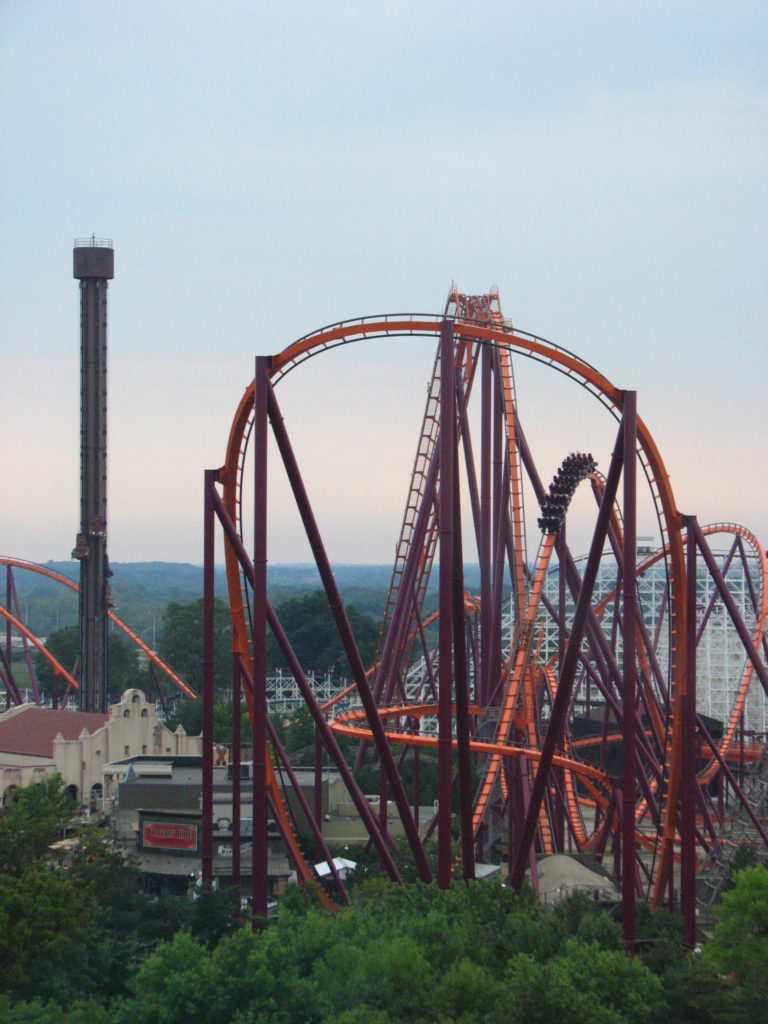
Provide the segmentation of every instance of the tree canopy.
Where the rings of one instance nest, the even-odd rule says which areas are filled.
[[[78,803],[65,788],[59,775],[42,779],[39,783],[15,790],[7,809],[0,819],[0,875],[19,877],[27,869],[46,857],[52,844],[63,837],[63,830],[76,811]]]
[[[190,603],[171,602],[166,608],[163,615],[163,631],[158,642],[158,652],[165,662],[198,694],[202,691],[203,615],[203,598]],[[215,598],[214,604],[214,686],[216,690],[223,691],[231,687],[232,671],[232,625],[228,607],[222,600]]]
[[[305,671],[319,673],[335,673],[349,677],[351,673],[346,654],[324,591],[317,590],[297,598],[292,598],[278,605],[275,612],[297,658]],[[370,615],[359,613],[353,605],[348,605],[345,609],[349,623],[364,665],[370,665],[375,657],[378,635],[378,621]],[[271,633],[267,645],[267,663],[273,667],[285,667],[286,661]]]
[[[759,967],[768,982],[768,869],[761,863],[741,869],[735,875],[733,887],[724,892],[717,914],[717,923],[712,942],[706,946],[705,955],[719,970],[746,978]]]
[[[146,670],[139,665],[137,647],[117,629],[110,629],[107,636],[107,650],[108,684],[110,691],[120,693],[130,687],[146,688]],[[46,647],[64,668],[71,672],[74,670],[80,653],[80,631],[78,626],[55,630],[46,638]],[[55,682],[55,675],[53,667],[40,651],[36,651],[34,657],[35,674],[41,691],[48,695],[53,693]],[[61,693],[61,682],[58,687]]]

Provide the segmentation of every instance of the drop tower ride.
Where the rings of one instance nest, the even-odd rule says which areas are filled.
[[[114,277],[114,254],[112,240],[91,238],[75,240],[73,255],[73,276],[80,281],[81,348],[81,506],[80,529],[72,556],[80,561],[79,621],[80,625],[80,709],[85,712],[107,712],[107,638],[108,610],[111,602],[108,581],[111,574],[107,552],[107,297],[108,281]]]

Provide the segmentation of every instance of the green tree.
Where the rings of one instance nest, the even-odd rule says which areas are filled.
[[[111,692],[122,693],[126,688],[138,686],[145,689],[147,672],[140,668],[135,645],[121,633],[113,629],[108,632],[107,645],[108,684]],[[78,626],[52,631],[46,639],[46,648],[64,668],[71,672],[75,669],[80,653],[80,632]],[[36,651],[34,658],[35,673],[40,691],[48,696],[53,693],[56,678],[53,666],[41,652]],[[61,694],[63,684],[59,680],[58,689]]]
[[[113,1013],[97,999],[78,999],[66,1008],[57,1001],[45,1002],[38,997],[29,1002],[15,1000],[6,995],[0,995],[0,1019],[5,1024],[113,1024]]]
[[[189,927],[192,935],[211,949],[215,948],[222,937],[233,934],[240,926],[239,916],[240,910],[240,897],[238,889],[234,887],[220,887],[215,889],[208,886],[202,886],[193,901],[187,900],[187,906],[191,908],[189,915]]]
[[[16,791],[6,812],[0,820],[0,875],[19,875],[26,869],[42,859],[48,854],[51,844],[62,838],[62,830],[75,813],[77,808],[76,801],[66,789],[60,776],[51,776]]]
[[[307,706],[302,704],[292,712],[278,713],[271,716],[279,742],[288,754],[294,754],[303,750],[310,750],[314,749],[315,729],[315,722]]]
[[[122,1006],[114,1018],[120,1024],[186,1024],[191,1021],[204,1022],[212,1019],[210,1013],[214,992],[211,982],[211,957],[206,947],[185,931],[179,931],[171,942],[160,946],[154,955],[144,963],[131,983],[133,998]]]
[[[45,645],[47,649],[65,669],[72,673],[76,666],[80,650],[79,633],[79,627],[75,626],[52,631],[48,636]],[[57,683],[54,668],[42,652],[35,650],[34,663],[35,673],[40,691],[47,695],[53,694],[55,684],[61,694],[63,688],[60,676]]]
[[[158,642],[158,653],[189,686],[198,693],[202,692],[203,616],[203,598],[187,604],[173,602],[166,607],[163,617],[163,632]],[[232,627],[228,606],[216,597],[214,605],[214,688],[219,692],[231,689],[232,671]]]
[[[723,893],[716,924],[713,940],[704,947],[704,955],[721,971],[744,977],[759,973],[763,974],[764,982],[768,982],[768,868],[762,865],[753,865],[736,873],[733,887]]]
[[[336,672],[343,676],[350,676],[350,667],[325,591],[317,590],[301,597],[289,599],[276,607],[275,612],[297,658],[305,671],[319,673]],[[345,608],[349,623],[364,665],[369,665],[374,661],[378,636],[378,622],[372,616],[359,613],[352,604]],[[269,666],[286,667],[286,662],[274,638],[270,633],[267,644],[267,658]]]
[[[97,935],[92,923],[94,912],[93,902],[78,891],[70,879],[37,866],[24,871],[19,877],[5,876],[0,885],[0,990],[22,997],[61,998],[74,998],[81,992],[88,989],[89,953],[98,949]]]
[[[137,687],[146,691],[148,680],[148,671],[140,667],[138,659],[138,647],[120,631],[116,629],[110,629],[107,640],[107,668],[108,684],[110,692],[120,694],[130,687]]]
[[[131,985],[133,997],[122,1006],[117,1021],[135,1024],[196,1020],[204,1024],[294,1024],[383,1024],[387,1022],[486,1024],[523,1020],[541,1024],[649,1024],[664,1019],[665,1003],[660,980],[640,961],[617,951],[563,936],[562,924],[550,913],[492,883],[457,884],[446,891],[427,885],[361,887],[355,905],[332,915],[317,907],[292,908],[282,903],[279,919],[258,935],[244,928],[209,949],[183,932],[144,964]],[[537,954],[510,951],[511,940],[523,930]]]
[[[201,735],[203,718],[202,713],[202,699],[193,699],[184,696],[176,701],[167,724],[169,729],[174,730],[181,724],[187,735]]]
[[[202,731],[202,700],[186,698],[177,702],[168,724],[169,728],[174,731],[181,724],[188,735],[199,735]],[[227,744],[232,743],[233,709],[231,700],[215,700],[213,712],[213,731],[214,743]],[[241,707],[241,744],[250,743],[252,735],[251,724],[247,707],[244,702]]]

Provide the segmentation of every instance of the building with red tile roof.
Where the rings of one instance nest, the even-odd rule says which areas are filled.
[[[189,737],[180,725],[174,733],[168,729],[142,691],[130,688],[107,714],[47,708],[28,703],[13,707],[0,715],[0,797],[4,807],[14,788],[27,785],[48,775],[59,773],[85,809],[100,812],[104,785],[103,766],[114,760],[139,755],[200,755],[202,737]]]

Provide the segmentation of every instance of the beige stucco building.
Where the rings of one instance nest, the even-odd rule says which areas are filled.
[[[104,766],[119,759],[141,755],[201,755],[202,737],[189,737],[180,725],[174,733],[168,729],[142,691],[129,688],[107,714],[51,709],[29,704],[13,707],[0,715],[0,796],[4,807],[13,788],[25,786],[46,776],[58,773],[83,807],[100,811],[104,784]]]

